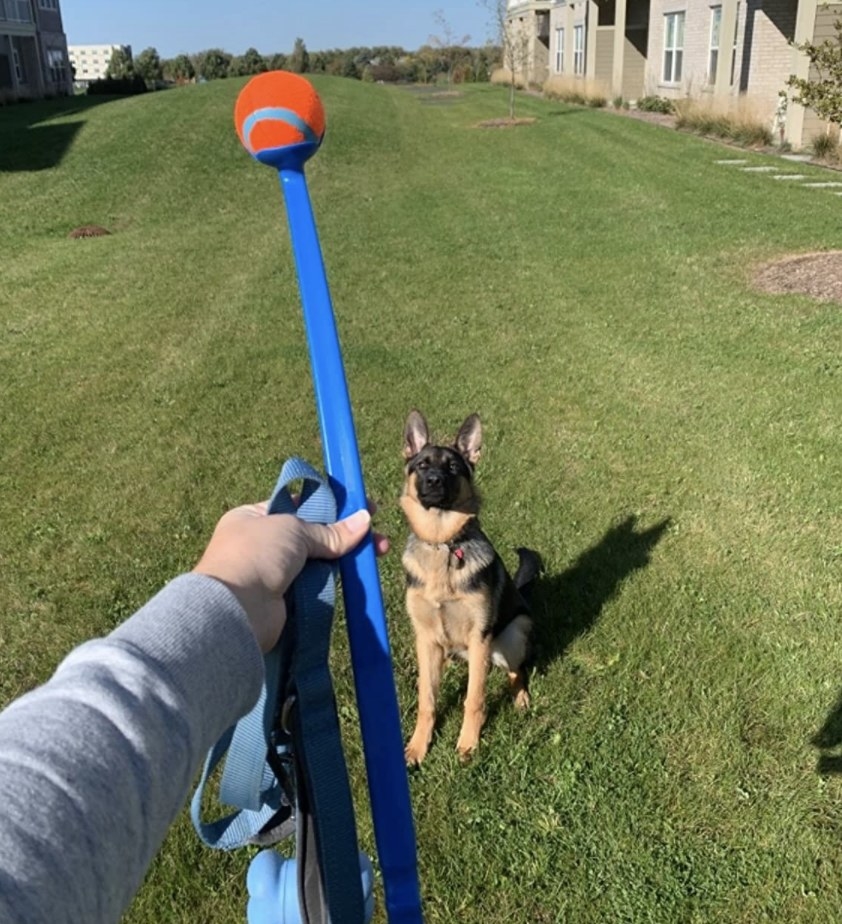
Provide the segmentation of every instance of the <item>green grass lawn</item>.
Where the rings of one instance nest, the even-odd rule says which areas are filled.
[[[753,291],[750,268],[779,254],[842,247],[839,197],[714,163],[735,153],[707,141],[616,116],[528,97],[517,105],[537,122],[514,130],[476,128],[480,120],[506,115],[506,90],[484,86],[442,102],[400,89],[324,78],[316,82],[328,112],[328,138],[307,171],[342,339],[369,493],[380,502],[379,526],[402,545],[400,442],[406,413],[416,405],[444,437],[472,410],[484,418],[487,444],[478,477],[485,499],[484,525],[510,564],[518,543],[540,550],[547,570],[536,596],[538,651],[529,715],[515,715],[495,674],[480,754],[465,768],[454,755],[466,674],[455,665],[443,683],[438,734],[423,768],[411,776],[427,922],[836,922],[842,902],[842,319],[840,305]],[[267,495],[283,458],[297,452],[319,462],[320,452],[296,285],[277,180],[242,151],[232,128],[232,108],[242,81],[224,81],[126,100],[30,105],[0,111],[0,703],[44,679],[69,647],[125,618],[169,578],[192,566],[225,508]],[[181,818],[126,920],[134,924],[243,921],[245,856],[206,852]],[[414,722],[414,657],[397,550],[381,563],[404,727]],[[373,851],[342,620],[334,637],[336,676],[364,848]],[[109,237],[70,241],[69,230],[91,222],[111,229]],[[749,153],[752,164],[780,162]]]

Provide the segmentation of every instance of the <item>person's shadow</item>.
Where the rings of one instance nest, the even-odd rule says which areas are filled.
[[[810,741],[820,752],[816,766],[816,772],[822,775],[842,774],[842,693],[841,691],[834,706],[827,716],[821,728]]]
[[[646,529],[638,530],[636,516],[630,515],[618,524],[608,529],[598,542],[586,550],[563,572],[554,576],[543,575],[536,583],[531,596],[534,624],[534,666],[541,673],[553,662],[560,658],[575,638],[589,630],[597,621],[605,605],[617,592],[624,579],[649,564],[652,551],[672,523],[669,517]]]

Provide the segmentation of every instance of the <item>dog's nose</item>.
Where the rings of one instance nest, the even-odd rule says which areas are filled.
[[[429,472],[426,477],[425,482],[428,487],[436,487],[440,486],[442,482],[442,478],[440,474],[436,472]]]

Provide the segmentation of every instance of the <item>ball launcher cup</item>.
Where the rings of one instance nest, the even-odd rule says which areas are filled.
[[[241,143],[254,158],[278,171],[286,210],[305,323],[326,472],[337,501],[339,518],[366,506],[367,502],[341,351],[317,230],[304,174],[304,164],[318,149],[325,133],[325,114],[320,98],[306,78],[281,70],[257,75],[245,85],[235,104],[235,123]],[[389,924],[421,924],[422,918],[417,868],[415,838],[390,650],[372,535],[339,563],[376,844],[383,878]]]

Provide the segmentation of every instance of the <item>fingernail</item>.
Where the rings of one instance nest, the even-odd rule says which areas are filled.
[[[347,527],[353,534],[362,533],[368,530],[372,518],[366,509],[360,509],[345,519],[344,522]]]

